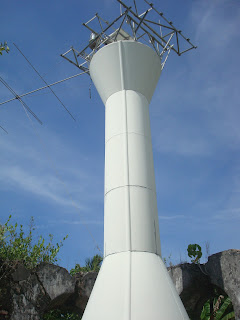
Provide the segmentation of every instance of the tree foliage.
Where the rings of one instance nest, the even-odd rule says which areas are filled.
[[[62,312],[61,310],[57,309],[49,311],[43,316],[43,320],[77,320],[81,320],[81,318],[78,314],[71,312]]]
[[[73,275],[79,272],[91,272],[89,271],[99,272],[101,265],[103,259],[102,256],[101,256],[97,254],[92,258],[87,258],[85,261],[85,265],[86,266],[82,267],[78,264],[75,265],[75,268],[74,268],[70,270],[70,274]]]
[[[4,225],[0,225],[0,259],[4,261],[9,264],[13,261],[20,261],[28,268],[32,268],[41,262],[57,263],[57,255],[60,249],[63,245],[63,241],[65,241],[68,236],[64,237],[60,243],[53,244],[53,235],[49,233],[49,238],[47,242],[41,235],[35,242],[33,238],[34,226],[34,220],[32,216],[29,229],[27,235],[23,229],[23,225],[18,226],[17,222],[15,225],[11,224],[11,214],[7,221]]]
[[[0,55],[2,55],[4,51],[8,53],[10,50],[8,46],[6,40],[3,44],[1,41],[0,46]]]
[[[200,245],[196,244],[189,244],[187,249],[188,253],[188,255],[190,258],[194,258],[190,261],[193,263],[199,263],[200,260],[202,256],[202,250]]]
[[[210,298],[204,305],[202,310],[200,319],[203,320],[226,320],[235,319],[235,315],[233,309],[232,303],[229,297],[225,297],[221,295],[219,297],[215,297],[211,302]]]

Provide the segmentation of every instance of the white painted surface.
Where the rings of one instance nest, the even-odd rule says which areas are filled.
[[[104,237],[105,249],[105,256],[113,253],[127,251],[143,251],[156,253],[160,254],[160,244],[157,211],[156,195],[149,189],[132,186],[130,187],[126,187],[118,188],[113,191],[108,193],[105,197]],[[130,226],[128,226],[128,191],[130,198]],[[131,243],[128,242],[131,235]]]
[[[128,184],[133,185],[137,185],[148,188],[155,191],[155,181],[153,160],[151,140],[146,138],[145,136],[132,133],[122,133],[124,134],[117,135],[112,138],[106,143],[105,150],[105,191],[106,193],[115,188],[121,186]],[[125,162],[126,157],[128,161],[128,167],[126,167]],[[126,138],[128,141],[128,149],[126,146]],[[129,170],[129,181],[127,175],[127,170]]]
[[[140,252],[125,252],[111,255],[105,258],[84,314],[83,320],[164,320],[187,320],[189,319],[167,271],[160,257],[152,253]]]
[[[151,139],[151,134],[149,114],[149,104],[145,97],[141,94],[135,91],[127,90],[126,92],[127,96],[127,100],[129,108],[127,108],[128,132],[133,133],[140,134]],[[126,132],[125,123],[125,103],[124,99],[125,97],[122,91],[120,91],[110,96],[108,100],[107,100],[105,112],[106,112],[106,119],[105,140],[106,142],[114,136],[122,133]]]
[[[131,41],[119,41],[106,46],[95,54],[90,65],[90,73],[94,83],[103,101],[106,105],[105,160],[104,241],[104,260],[82,320],[187,320],[188,317],[174,286],[160,257],[160,242],[154,170],[149,115],[149,104],[161,72],[160,59],[154,51],[145,45]]]
[[[105,198],[104,239],[105,256],[109,254],[130,250],[135,251],[146,251],[160,254],[160,243],[156,194],[151,138],[148,100],[141,94],[132,90],[122,90],[122,91],[112,94],[106,102],[106,119],[105,124],[106,128],[105,161]]]
[[[122,90],[134,90],[143,94],[147,99],[150,104],[150,102],[158,80],[161,73],[161,65],[159,56],[149,47],[143,44],[133,41],[118,41],[104,47],[93,56],[90,66],[90,71],[91,77],[101,97],[104,104],[105,104],[107,100],[112,94]]]

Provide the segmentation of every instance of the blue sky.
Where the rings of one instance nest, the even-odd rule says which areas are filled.
[[[238,0],[175,0],[161,1],[155,0],[155,5],[199,47],[180,57],[171,52],[151,103],[150,111],[160,230],[163,257],[171,256],[172,263],[187,259],[187,244],[198,243],[204,247],[209,241],[211,253],[233,248],[239,249],[240,239],[239,225],[240,219],[240,153],[239,54],[240,5]],[[57,241],[69,234],[59,256],[61,265],[69,269],[76,263],[84,264],[85,258],[98,253],[97,246],[102,250],[103,238],[104,144],[104,107],[94,87],[92,87],[92,99],[88,98],[90,81],[87,74],[53,87],[56,93],[77,119],[75,123],[51,93],[45,90],[23,99],[44,123],[42,127],[33,119],[34,128],[17,100],[0,107],[0,125],[7,129],[9,134],[0,131],[0,222],[4,222],[11,213],[13,220],[27,225],[31,216],[35,218],[36,234],[46,236],[51,232]],[[1,33],[0,41],[8,41],[11,52],[0,57],[0,74],[18,94],[43,86],[42,82],[13,46],[14,41],[49,84],[80,71],[59,56],[73,45],[78,49],[83,48],[90,37],[81,24],[91,18],[96,12],[110,20],[119,13],[119,6],[115,0],[63,1],[31,1],[3,0],[0,5]],[[12,97],[10,92],[0,85],[0,102]]]

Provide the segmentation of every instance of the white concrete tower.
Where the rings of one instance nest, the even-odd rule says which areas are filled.
[[[72,47],[61,56],[84,72],[90,75],[105,106],[105,179],[104,202],[104,260],[82,319],[87,320],[189,320],[188,316],[178,295],[161,257],[155,182],[149,114],[149,105],[162,70],[164,67],[170,52],[174,52],[179,56],[197,47],[193,45],[189,39],[148,0],[144,0],[146,11],[140,13],[137,6],[136,0],[131,1],[134,9],[126,4],[121,0],[116,0],[120,5],[120,14],[111,23],[101,17],[97,14],[87,22],[83,24],[91,33],[89,43],[80,51]],[[138,42],[143,40],[147,45]]]
[[[105,106],[106,121],[105,140],[105,190],[104,225],[104,260],[82,320],[188,320],[187,314],[166,269],[161,256],[157,206],[149,114],[149,105],[162,69],[160,57],[153,49],[136,41],[127,40],[114,42],[100,49],[93,57],[90,64],[90,74]]]

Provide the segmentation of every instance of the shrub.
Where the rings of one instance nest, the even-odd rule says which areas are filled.
[[[214,297],[214,299],[209,299],[204,305],[201,314],[200,319],[203,320],[226,320],[235,319],[235,315],[233,309],[232,303],[229,297],[225,297],[221,295],[217,296],[219,297]]]
[[[5,43],[0,43],[0,54],[1,56],[4,51],[8,53],[10,50],[7,44],[7,42],[3,42]]]
[[[188,253],[188,255],[190,258],[194,258],[190,261],[193,263],[199,263],[200,259],[202,256],[202,250],[200,245],[196,244],[189,244],[187,249]]]
[[[76,264],[74,268],[70,270],[70,274],[73,276],[75,274],[79,272],[91,272],[89,271],[99,272],[100,268],[101,268],[101,264],[103,259],[102,256],[101,256],[97,254],[92,258],[87,258],[85,261],[85,266],[83,267],[80,266],[80,264]]]
[[[76,320],[81,320],[81,318],[78,314],[71,312],[62,312],[61,310],[57,309],[56,310],[52,310],[48,312],[43,316],[43,320]]]
[[[26,234],[23,230],[23,225],[18,226],[18,224],[13,225],[10,223],[11,219],[11,214],[7,221],[4,225],[0,225],[0,259],[10,264],[14,261],[19,261],[23,263],[26,268],[32,268],[41,262],[56,263],[58,259],[56,257],[60,249],[63,245],[63,241],[65,241],[68,236],[64,237],[60,243],[53,244],[53,235],[49,233],[49,239],[47,242],[41,235],[35,243],[33,242],[34,221],[33,217],[31,217],[29,230]]]

